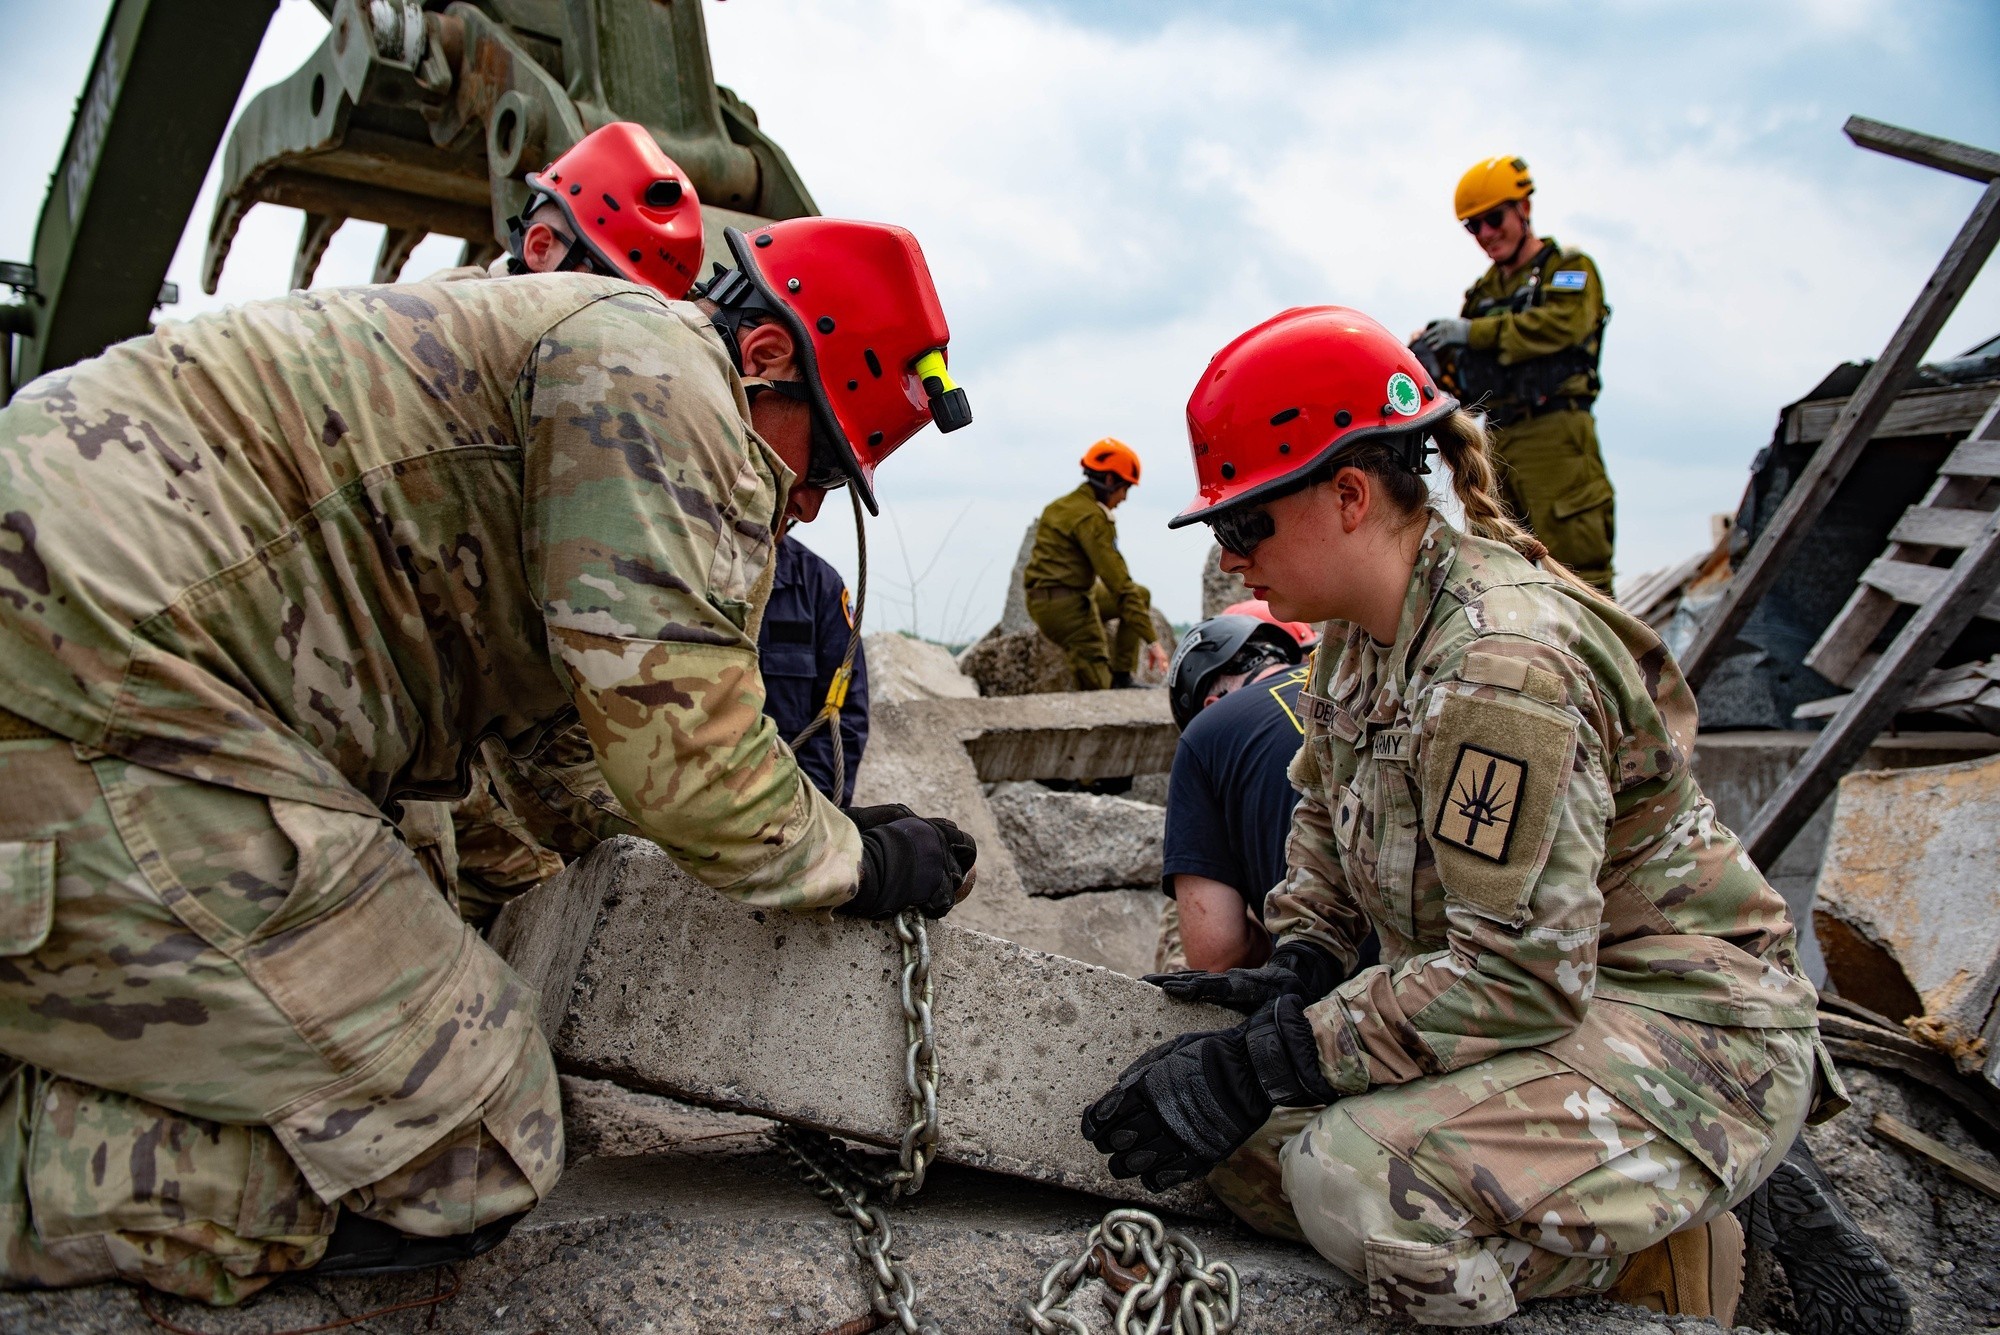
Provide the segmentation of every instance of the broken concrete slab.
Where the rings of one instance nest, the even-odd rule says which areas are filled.
[[[1204,620],[1219,615],[1228,607],[1251,598],[1251,593],[1240,577],[1222,571],[1220,567],[1221,547],[1212,541],[1204,561],[1201,591],[1201,615]]]
[[[1061,649],[1031,625],[1024,630],[1008,632],[997,626],[958,655],[957,662],[962,673],[977,682],[981,696],[1004,697],[1070,691],[1076,682]]]
[[[1723,823],[1736,831],[1746,829],[1764,802],[1774,794],[1817,735],[1810,731],[1757,731],[1700,733],[1692,759],[1695,775]],[[1830,798],[1765,874],[1784,897],[1801,932],[1801,953],[1807,972],[1817,985],[1827,978],[1812,920],[1814,891],[1831,826],[1834,800]],[[1981,733],[1922,733],[1880,738],[1858,765],[1866,769],[1904,768],[1957,761],[2000,752],[2000,737]]]
[[[978,683],[961,673],[952,654],[942,646],[896,632],[868,634],[864,637],[871,711],[876,706],[926,699],[976,698],[979,694]]]
[[[2000,838],[2000,756],[1932,767],[1848,774],[1839,785],[1832,831],[1818,885],[1818,929],[1830,975],[1843,997],[1910,1024],[1911,1032],[1951,1054],[1962,1070],[2000,1078]]]
[[[1151,970],[1164,898],[1150,891],[1121,891],[1054,900],[1028,895],[982,790],[982,767],[995,778],[1093,778],[1165,767],[1172,754],[1171,727],[1160,692],[1118,691],[999,700],[914,702],[883,707],[872,714],[870,744],[856,778],[856,803],[903,802],[919,812],[950,818],[969,832],[981,847],[978,890],[954,912],[953,922],[1029,946],[1135,976]]]
[[[1032,895],[1056,897],[1121,888],[1153,889],[1160,883],[1163,852],[1163,813],[1159,807],[1122,797],[1053,791],[1034,782],[1000,784],[987,797],[1002,838],[1007,841],[1025,889]]]
[[[1025,597],[1024,576],[1027,564],[1031,556],[1039,523],[1031,520],[1025,530],[1009,577],[1003,611],[998,630],[1004,635],[1034,630],[1034,624],[1027,610]]]
[[[542,1020],[562,1070],[716,1107],[776,1118],[879,1144],[894,1145],[906,1124],[903,1014],[897,999],[901,953],[887,924],[753,909],[724,898],[682,872],[662,850],[642,840],[618,838],[507,908],[504,952],[543,999]],[[1189,1186],[1157,1199],[1133,1183],[1116,1181],[1077,1130],[1077,1117],[1139,1052],[1181,1032],[1233,1026],[1241,1017],[1220,1008],[1182,1004],[1131,978],[971,931],[946,920],[931,926],[942,1159],[1121,1199],[1156,1199],[1187,1211],[1213,1213],[1205,1188]],[[572,936],[588,920],[583,948],[550,945],[550,935]],[[538,972],[580,956],[573,980]]]
[[[937,717],[957,734],[983,782],[1032,779],[1093,779],[1168,772],[1179,740],[1164,690],[1073,692],[954,705]]]

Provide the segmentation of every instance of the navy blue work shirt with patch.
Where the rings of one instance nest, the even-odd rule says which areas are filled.
[[[846,650],[851,624],[851,604],[843,579],[831,565],[788,534],[777,546],[774,583],[759,634],[759,659],[766,692],[765,711],[788,742],[809,724],[824,704]],[[832,737],[823,728],[797,750],[797,762],[810,780],[838,806],[850,801],[855,777],[868,734],[867,682],[864,651],[857,648],[853,678],[841,716],[844,773],[840,790],[835,792]]]
[[[1174,874],[1201,875],[1237,889],[1253,909],[1260,911],[1264,894],[1286,875],[1285,847],[1297,794],[1286,772],[1304,737],[1297,703],[1308,673],[1300,667],[1286,670],[1233,691],[1194,717],[1182,734],[1170,774],[1165,823],[1164,886],[1170,894]]]

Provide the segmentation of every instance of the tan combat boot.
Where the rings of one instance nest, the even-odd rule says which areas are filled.
[[[1704,1224],[1687,1227],[1631,1257],[1621,1276],[1605,1297],[1667,1314],[1712,1317],[1725,1331],[1731,1327],[1742,1291],[1744,1270],[1744,1235],[1734,1215],[1726,1211]]]

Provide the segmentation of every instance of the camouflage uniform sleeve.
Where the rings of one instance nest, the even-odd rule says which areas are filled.
[[[1075,537],[1090,562],[1098,580],[1102,582],[1116,603],[1121,620],[1129,619],[1146,628],[1145,643],[1157,639],[1150,615],[1150,593],[1135,582],[1117,544],[1115,522],[1100,509],[1095,509],[1077,525]]]
[[[694,307],[668,307],[642,294],[624,291],[565,318],[543,336],[515,390],[524,448],[524,543],[531,586],[542,602],[553,664],[567,679],[605,781],[633,824],[714,889],[761,906],[806,909],[835,906],[851,898],[859,877],[860,839],[854,827],[806,781],[764,711],[754,632],[772,577],[775,524],[789,478],[777,458],[746,427],[747,410],[717,341],[698,327]]]
[[[1365,912],[1350,890],[1337,855],[1331,810],[1315,787],[1301,786],[1302,795],[1294,809],[1286,847],[1287,876],[1267,893],[1262,918],[1277,945],[1290,940],[1307,940],[1327,950],[1340,961],[1340,974],[1350,973],[1358,961],[1360,948],[1372,929]],[[1292,770],[1296,787],[1302,762],[1296,759]]]
[[[1408,777],[1415,782],[1418,818],[1442,887],[1448,948],[1410,959],[1398,968],[1370,967],[1309,1010],[1329,1082],[1344,1094],[1462,1068],[1509,1049],[1548,1046],[1582,1023],[1593,993],[1602,898],[1598,880],[1614,805],[1603,727],[1583,721],[1602,718],[1602,707],[1589,674],[1571,659],[1520,641],[1498,652],[1476,648],[1443,674],[1422,700],[1420,741]]]
[[[1470,345],[1476,349],[1497,351],[1504,366],[1583,343],[1600,324],[1605,311],[1601,279],[1592,259],[1578,252],[1566,252],[1548,268],[1549,280],[1542,290],[1540,303],[1520,312],[1503,311],[1471,320]],[[1555,287],[1556,275],[1579,271],[1585,275],[1582,289]]]

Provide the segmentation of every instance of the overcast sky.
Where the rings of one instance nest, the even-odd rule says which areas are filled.
[[[916,232],[930,257],[954,332],[952,359],[978,420],[961,434],[918,436],[882,472],[883,517],[871,526],[875,626],[910,625],[909,575],[921,573],[916,628],[944,639],[976,635],[996,618],[1019,535],[1045,502],[1073,485],[1082,447],[1112,433],[1141,451],[1145,481],[1119,516],[1122,543],[1139,577],[1176,621],[1194,617],[1205,535],[1164,529],[1193,489],[1182,421],[1185,399],[1210,354],[1244,328],[1289,305],[1342,301],[1403,330],[1455,309],[1485,261],[1451,216],[1452,185],[1473,159],[1513,151],[1533,164],[1540,229],[1595,256],[1615,312],[1606,343],[1599,432],[1619,497],[1619,568],[1627,575],[1675,560],[1706,544],[1710,514],[1735,509],[1751,458],[1769,438],[1777,410],[1839,361],[1877,354],[1978,196],[1974,183],[1853,149],[1838,128],[1853,113],[2000,149],[2000,7],[1987,0],[1768,0],[1764,3],[1317,3],[1205,4],[1171,0],[715,0],[706,7],[717,76],[751,102],[828,213],[897,221]],[[41,199],[96,45],[106,0],[1,1],[0,106],[23,186],[0,200],[0,258],[27,258]],[[283,290],[300,217],[263,205],[245,222],[217,299],[199,295],[198,266],[212,198],[206,190],[170,274],[185,295],[174,315]],[[308,0],[283,0],[248,86],[253,91],[297,68],[326,32]],[[1977,281],[1933,351],[1948,356],[2000,332],[2000,265]],[[320,283],[366,281],[380,229],[350,223],[320,269]],[[852,574],[854,545],[843,507],[831,507],[805,538]],[[412,278],[454,260],[458,243],[430,240],[405,272]]]

